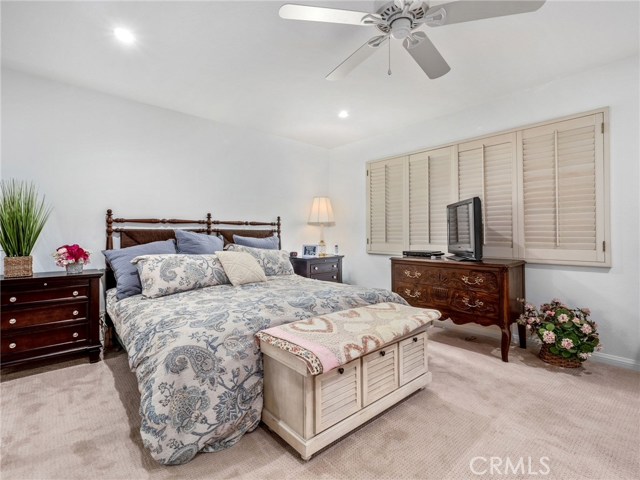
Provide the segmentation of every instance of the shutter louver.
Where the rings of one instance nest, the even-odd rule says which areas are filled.
[[[429,237],[429,243],[433,245],[447,246],[447,230],[446,207],[451,201],[451,150],[447,148],[429,155],[428,168],[429,175],[428,182]]]
[[[371,163],[369,170],[369,194],[370,230],[369,234],[370,244],[383,244],[386,239],[385,231],[386,227],[385,216],[385,165],[381,163]]]
[[[372,253],[397,253],[403,250],[404,224],[404,197],[403,188],[406,157],[369,163],[368,173],[368,206],[369,210],[368,225],[369,240],[368,251]]]
[[[428,195],[428,157],[423,154],[409,156],[409,249],[426,249],[429,241],[429,237],[428,233],[429,225]]]

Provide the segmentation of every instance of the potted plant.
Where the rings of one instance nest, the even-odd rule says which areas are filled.
[[[589,319],[590,312],[589,308],[570,308],[558,299],[554,299],[549,303],[542,304],[539,309],[530,303],[525,303],[524,312],[518,319],[518,323],[525,325],[532,335],[536,335],[542,343],[539,357],[544,361],[553,365],[571,368],[579,367],[581,363],[588,359],[594,350],[602,350],[597,329],[597,324]]]
[[[40,199],[33,184],[11,179],[7,181],[2,180],[0,188],[1,192],[0,205],[0,245],[5,253],[4,264],[4,273],[6,277],[14,277],[31,276],[33,272],[31,253],[40,234],[49,216],[51,209],[45,205],[44,198]]]

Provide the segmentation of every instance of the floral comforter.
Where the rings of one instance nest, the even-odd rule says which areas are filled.
[[[296,275],[270,276],[269,281],[239,286],[221,285],[150,299],[138,295],[117,301],[114,290],[107,292],[107,310],[128,353],[130,367],[136,374],[141,395],[141,435],[145,446],[157,461],[164,464],[180,464],[188,462],[200,451],[218,451],[232,446],[246,433],[256,428],[260,420],[262,405],[262,364],[254,334],[261,330],[297,320],[351,308],[383,302],[407,303],[399,296],[384,289],[373,289],[307,279]]]

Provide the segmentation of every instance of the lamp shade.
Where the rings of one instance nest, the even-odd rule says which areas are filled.
[[[334,225],[334,218],[333,211],[330,199],[327,197],[314,197],[308,220],[308,224],[313,225]]]

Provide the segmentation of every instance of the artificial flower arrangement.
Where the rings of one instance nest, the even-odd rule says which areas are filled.
[[[524,303],[524,313],[518,318],[518,323],[525,325],[532,335],[536,334],[541,341],[543,346],[540,357],[546,361],[542,354],[545,350],[554,355],[570,361],[585,362],[594,350],[602,350],[597,329],[597,324],[589,319],[590,312],[589,308],[570,308],[558,299],[554,299],[549,303],[545,303],[538,308],[530,303]]]
[[[57,266],[64,267],[70,264],[86,264],[90,263],[90,252],[76,244],[71,245],[64,245],[58,248],[53,255]]]

